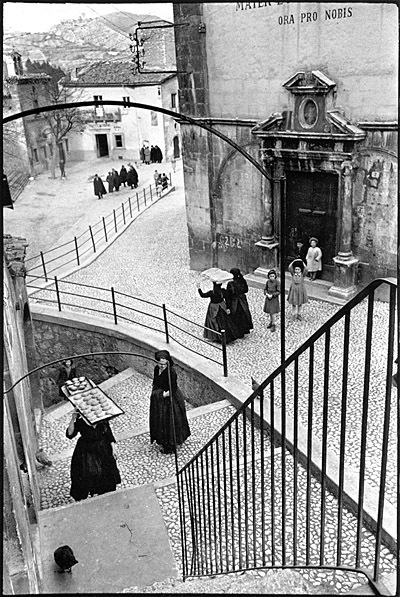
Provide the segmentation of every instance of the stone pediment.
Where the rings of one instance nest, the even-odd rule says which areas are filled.
[[[354,124],[339,111],[334,109],[326,112],[326,122],[323,132],[319,131],[308,131],[304,134],[308,136],[329,136],[336,135],[345,136],[352,139],[361,139],[365,137],[366,133],[360,128]],[[259,136],[273,137],[278,136],[302,136],[299,131],[292,129],[292,123],[291,112],[287,111],[279,113],[274,113],[267,119],[259,123],[252,129],[252,133]]]
[[[317,70],[312,71],[299,71],[282,84],[287,90],[294,94],[327,94],[328,92],[336,87],[336,83],[323,73]]]

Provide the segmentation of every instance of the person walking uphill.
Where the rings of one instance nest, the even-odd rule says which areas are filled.
[[[252,328],[253,330],[253,323],[246,295],[248,292],[248,285],[246,281],[238,268],[233,268],[229,271],[233,276],[233,281],[228,282],[226,291],[224,292],[225,300],[231,316],[236,326],[241,337],[249,333]]]
[[[280,284],[277,278],[276,270],[272,269],[267,273],[267,281],[264,289],[265,301],[263,311],[270,315],[270,321],[267,327],[272,331],[270,332],[275,332],[276,328],[276,315],[280,310],[279,302],[280,288]]]
[[[131,165],[130,164],[129,169],[127,175],[127,182],[131,189],[136,188],[137,188],[139,179],[138,178],[138,174],[135,168]]]
[[[95,494],[99,495],[115,490],[117,484],[121,483],[121,477],[116,462],[116,441],[107,420],[93,425],[87,424],[81,415],[75,409],[65,435],[72,440],[79,432],[80,434],[71,459],[71,485],[70,494],[74,500],[79,501]]]
[[[292,281],[289,290],[287,300],[292,306],[292,316],[293,320],[301,320],[301,309],[302,305],[308,302],[308,297],[305,285],[305,277],[307,273],[307,267],[301,259],[295,259],[287,266],[292,277]]]
[[[95,176],[93,180],[94,190],[94,194],[97,195],[99,200],[102,199],[103,195],[107,194],[107,192],[101,179],[98,175],[99,174],[95,174]]]
[[[202,298],[210,298],[210,302],[207,311],[205,321],[205,326],[203,334],[204,338],[222,343],[220,334],[215,333],[225,329],[226,344],[232,342],[241,336],[229,314],[224,297],[221,283],[214,281],[212,290],[207,292],[203,292],[200,287],[200,283],[198,283],[198,292]]]
[[[114,179],[113,174],[112,172],[108,172],[108,174],[106,178],[106,182],[108,183],[108,192],[111,193],[113,192],[114,184]]]
[[[178,387],[177,380],[177,374],[175,370],[173,360],[169,352],[165,350],[155,352],[155,358],[158,362],[154,369],[152,390],[150,400],[150,414],[149,418],[150,438],[150,443],[156,442],[160,447],[161,452],[167,454],[176,452],[176,447],[181,445],[191,434],[187,419],[184,395]],[[172,397],[170,394],[169,376],[171,380]],[[168,371],[168,362],[169,364],[169,374]]]
[[[122,165],[119,175],[121,186],[124,185],[122,186],[126,187],[127,177],[127,171],[124,165]]]

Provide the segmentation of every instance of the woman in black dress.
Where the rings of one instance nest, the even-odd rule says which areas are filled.
[[[59,388],[59,396],[65,398],[65,396],[61,388],[65,384],[67,380],[71,380],[78,377],[77,370],[73,363],[73,359],[68,359],[62,362],[61,367],[59,371],[59,375],[57,380],[57,384]]]
[[[207,310],[205,322],[205,328],[203,334],[204,338],[212,340],[221,343],[221,336],[215,332],[225,331],[226,343],[232,342],[241,336],[229,314],[221,284],[214,281],[212,290],[207,292],[203,292],[200,287],[200,282],[198,285],[198,292],[202,298],[210,298],[210,302]]]
[[[71,484],[70,495],[77,501],[85,499],[90,495],[100,495],[115,490],[117,484],[121,483],[121,477],[116,462],[115,439],[107,420],[93,425],[88,425],[76,410],[72,416],[71,420],[65,435],[70,439],[81,433],[74,450],[71,462]]]
[[[246,295],[248,291],[248,285],[246,281],[238,268],[233,268],[229,271],[233,276],[233,281],[228,282],[226,290],[224,294],[226,303],[235,324],[241,337],[249,333],[252,328],[253,330],[253,323]]]
[[[149,423],[150,431],[150,443],[156,442],[160,447],[161,452],[168,454],[175,452],[177,446],[181,445],[191,434],[186,414],[184,396],[177,384],[177,374],[175,370],[173,361],[168,351],[163,350],[155,353],[155,358],[158,362],[154,369],[152,392],[150,400],[150,419]],[[170,394],[168,370],[168,361],[171,381],[172,401]],[[174,416],[175,438],[172,417],[172,411]]]

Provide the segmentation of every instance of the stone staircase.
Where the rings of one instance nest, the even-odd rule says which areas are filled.
[[[76,441],[66,438],[65,431],[68,425],[73,407],[67,401],[48,410],[42,418],[39,440],[41,446],[52,460],[53,465],[40,471],[42,505],[41,524],[50,527],[53,516],[60,518],[60,522],[53,524],[55,529],[68,528],[73,524],[65,521],[75,520],[84,507],[88,513],[85,520],[96,511],[99,525],[109,526],[111,512],[122,511],[128,504],[147,502],[152,505],[152,516],[164,522],[156,527],[155,536],[161,537],[166,532],[169,557],[162,567],[164,576],[154,577],[153,568],[158,565],[144,557],[133,570],[130,583],[126,577],[123,586],[120,578],[114,580],[120,592],[243,592],[280,594],[344,594],[349,591],[353,594],[371,594],[364,578],[354,573],[313,571],[305,573],[293,570],[254,571],[243,574],[222,575],[214,578],[194,579],[183,583],[179,580],[181,565],[181,542],[174,456],[161,454],[149,441],[148,419],[151,388],[151,379],[130,368],[100,384],[103,390],[124,410],[124,414],[110,422],[118,444],[118,461],[122,482],[116,492],[88,499],[76,504],[69,495],[70,481],[70,460]],[[225,400],[196,408],[187,403],[188,418],[192,434],[178,452],[178,462],[180,468],[193,457],[237,410]],[[92,577],[75,567],[73,592],[93,592]],[[48,544],[45,548],[44,577],[49,579],[51,592],[65,592],[65,586],[51,583],[54,573],[50,548]],[[84,552],[88,550],[87,529],[81,538],[78,532],[73,545]],[[112,537],[115,525],[107,532]],[[120,569],[116,566],[115,575]]]

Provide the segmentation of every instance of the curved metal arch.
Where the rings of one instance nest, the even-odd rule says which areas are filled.
[[[217,136],[226,142],[240,153],[257,168],[261,174],[269,180],[273,180],[270,174],[249,154],[240,146],[224,134],[209,125],[204,123],[201,119],[194,119],[184,114],[156,106],[134,102],[115,100],[102,100],[96,101],[92,100],[83,102],[70,102],[61,104],[45,106],[17,113],[3,118],[3,124],[28,116],[45,112],[69,109],[70,108],[110,105],[121,106],[127,108],[131,107],[136,108],[155,111],[170,116],[176,120],[197,126]]]

